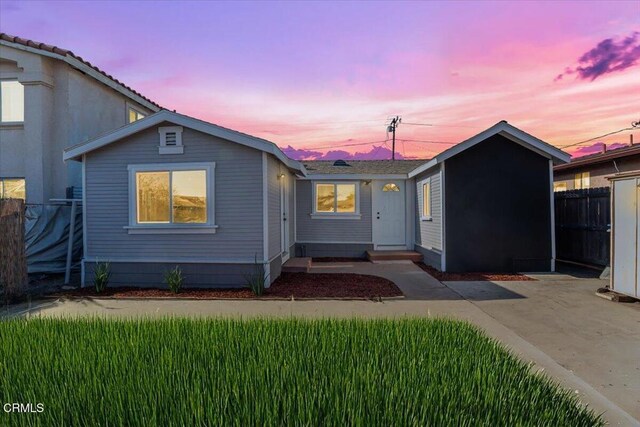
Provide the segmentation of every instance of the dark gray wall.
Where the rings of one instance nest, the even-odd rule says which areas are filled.
[[[499,135],[495,135],[480,143],[445,161],[446,270],[454,272],[474,271],[495,272],[522,271],[549,271],[551,262],[551,229],[549,160],[542,156]]]

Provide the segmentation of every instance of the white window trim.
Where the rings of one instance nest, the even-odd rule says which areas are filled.
[[[432,185],[432,181],[430,176],[420,182],[420,190],[422,193],[422,201],[420,209],[421,215],[421,221],[432,221],[433,219],[432,215],[433,211],[433,204],[432,191],[433,193]],[[429,215],[425,215],[424,208],[425,205],[424,200],[425,200],[424,187],[427,183],[429,186],[429,206],[431,211]]]
[[[126,106],[125,113],[126,117],[125,118],[126,124],[130,124],[135,122],[129,122],[129,111],[132,110],[139,114],[140,114],[144,116],[143,118],[145,118],[149,116],[149,114],[143,111],[132,104],[128,102],[126,102]]]
[[[165,126],[163,127],[159,127],[158,129],[160,136],[159,154],[184,154],[184,148],[182,138],[183,126]],[[166,146],[166,137],[167,133],[173,133],[174,131],[176,134],[176,144],[171,146]]]
[[[215,162],[202,162],[200,163],[172,163],[140,164],[128,165],[129,183],[129,225],[124,227],[128,232],[128,234],[215,234],[218,227],[215,223]],[[136,215],[137,211],[136,183],[135,174],[138,172],[159,172],[182,171],[185,170],[205,170],[207,178],[207,222],[203,224],[148,224],[138,223]]]
[[[24,117],[26,113],[26,94],[24,88],[24,84],[22,84],[16,76],[12,78],[4,78],[0,79],[0,82],[5,81],[15,81],[19,83],[23,86],[23,121],[2,121],[2,105],[1,100],[2,94],[0,88],[0,127],[4,128],[15,129],[19,129],[24,127]]]
[[[312,181],[312,208],[311,219],[346,219],[357,220],[361,219],[360,206],[360,181],[336,181],[333,180],[329,181]],[[333,184],[331,185],[348,184],[355,185],[355,212],[316,212],[316,184]]]

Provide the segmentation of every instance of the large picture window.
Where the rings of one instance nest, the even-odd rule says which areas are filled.
[[[333,216],[352,216],[358,214],[358,185],[354,182],[316,182],[314,185],[314,205],[313,214],[320,216],[322,215]]]
[[[131,215],[130,228],[143,227],[156,229],[169,228],[183,229],[190,227],[213,227],[213,177],[214,163],[195,163],[193,164],[147,165],[133,165],[129,167],[130,173],[130,189],[132,193],[130,211]]]

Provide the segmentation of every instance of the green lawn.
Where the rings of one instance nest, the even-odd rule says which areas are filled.
[[[0,413],[0,425],[176,426],[197,425],[345,425],[383,426],[427,425],[484,426],[515,425],[581,426],[602,425],[601,420],[577,404],[575,398],[539,375],[533,375],[528,367],[469,324],[443,320],[321,320],[194,320],[180,319],[124,321],[35,319],[0,322],[0,401],[44,403],[44,412],[38,414]]]

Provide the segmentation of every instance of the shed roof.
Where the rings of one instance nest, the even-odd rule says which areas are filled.
[[[15,48],[29,51],[58,59],[66,62],[73,67],[95,78],[105,84],[117,90],[126,96],[154,111],[161,110],[161,106],[118,80],[76,54],[69,50],[24,38],[14,36],[4,33],[0,33],[0,44]],[[112,84],[107,83],[104,78],[108,79]]]
[[[428,159],[422,160],[345,160],[346,165],[340,166],[335,164],[335,160],[309,161],[302,161],[309,174],[313,175],[330,174],[343,174],[356,175],[379,174],[407,174],[414,169],[428,161]]]

